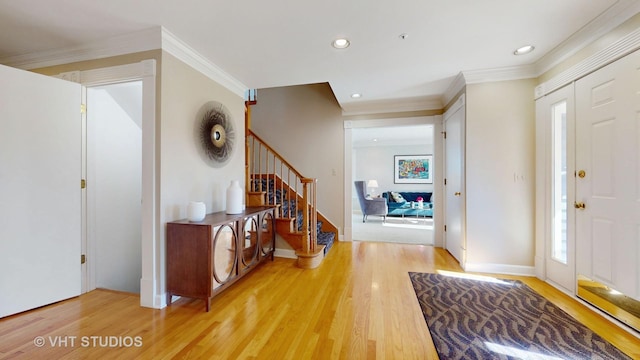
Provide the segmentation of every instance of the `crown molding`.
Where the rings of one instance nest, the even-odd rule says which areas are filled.
[[[453,114],[458,110],[465,107],[466,101],[466,94],[462,94],[462,95],[458,97],[456,101],[447,109],[443,115],[443,120],[445,121]]]
[[[634,0],[619,0],[606,11],[593,20],[534,63],[529,65],[480,70],[463,71],[455,78],[443,95],[442,102],[447,105],[467,84],[499,81],[535,78],[548,71],[624,22],[640,11],[640,1]],[[609,48],[577,65],[544,84],[539,85],[535,91],[535,97],[537,98],[558,88],[616,59],[625,55],[639,47],[634,40],[638,31],[634,31]]]
[[[446,105],[467,85],[489,82],[506,81],[513,80],[528,79],[537,77],[537,74],[533,65],[523,65],[521,66],[515,66],[499,68],[476,70],[463,71],[458,74],[444,93],[441,102]]]
[[[237,95],[244,98],[247,87],[220,68],[205,58],[162,26],[148,29],[87,44],[35,53],[0,58],[0,63],[9,66],[26,70],[58,65],[104,58],[145,51],[161,49],[181,60],[209,78],[219,83]]]
[[[453,80],[450,85],[447,89],[443,94],[442,98],[442,102],[446,107],[450,103],[459,92],[463,90],[466,85],[465,79],[463,73],[459,72]]]
[[[640,48],[640,28],[624,36],[617,41],[611,44],[600,51],[582,61],[554,77],[548,81],[537,86],[534,91],[534,96],[536,99],[552,92],[592,72],[605,66],[610,63],[623,57]]]
[[[341,103],[343,117],[344,116],[379,114],[386,113],[405,112],[431,110],[441,110],[443,105],[440,98],[426,97],[417,97],[412,98],[391,99],[356,102]]]
[[[466,71],[462,71],[466,84],[474,84],[488,82],[504,81],[524,79],[535,78],[537,74],[533,65],[524,65],[520,66],[515,66],[499,68]]]
[[[538,76],[550,70],[576,53],[629,19],[640,11],[640,2],[636,0],[619,0],[608,9],[564,41],[535,62],[535,68]]]
[[[159,28],[155,27],[124,35],[117,36],[88,44],[50,50],[41,52],[5,57],[0,59],[0,63],[9,66],[25,70],[29,70],[51,66],[104,58],[138,52],[157,49],[161,48],[161,41]]]
[[[161,46],[163,50],[189,65],[206,76],[222,85],[237,95],[243,98],[248,87],[241,82],[207,59],[163,27],[161,29]]]

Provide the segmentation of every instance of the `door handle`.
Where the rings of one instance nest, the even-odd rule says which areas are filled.
[[[577,209],[584,209],[586,208],[586,204],[582,202],[574,202],[574,207]]]
[[[454,196],[461,196],[461,192],[456,192],[455,191]]]

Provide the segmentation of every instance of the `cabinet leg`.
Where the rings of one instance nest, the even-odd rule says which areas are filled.
[[[171,305],[172,301],[172,295],[171,293],[167,293],[166,296],[166,301],[167,305]]]
[[[209,312],[211,304],[211,298],[207,298],[206,300],[205,298],[206,306],[206,312]]]

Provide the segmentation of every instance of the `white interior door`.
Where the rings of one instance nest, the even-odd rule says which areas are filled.
[[[0,65],[0,176],[0,317],[13,314],[79,295],[81,283],[80,261],[81,247],[81,116],[80,112],[81,85]]]
[[[575,275],[575,210],[573,205],[575,192],[574,164],[575,160],[575,128],[574,89],[573,85],[569,85],[545,97],[543,108],[538,110],[544,114],[542,120],[545,124],[547,142],[545,154],[547,171],[549,175],[545,193],[545,202],[550,212],[546,214],[547,222],[545,252],[546,279],[559,285],[568,291],[574,293],[576,284]]]
[[[463,149],[465,110],[465,98],[464,95],[444,114],[444,129],[446,134],[445,145],[445,181],[444,192],[445,222],[446,230],[444,233],[445,243],[445,247],[460,263],[464,268],[465,256],[464,227],[464,165],[464,153]]]
[[[599,281],[637,299],[640,295],[639,287],[640,227],[640,122],[640,53],[636,52],[605,67],[576,82],[576,107],[577,131],[576,168],[578,172],[584,171],[584,177],[577,176],[576,201],[581,208],[576,213],[577,273]]]

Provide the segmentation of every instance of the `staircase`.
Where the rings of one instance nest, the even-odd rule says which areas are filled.
[[[246,201],[247,206],[276,206],[276,233],[294,249],[298,260],[298,266],[302,268],[314,268],[319,266],[337,238],[338,231],[336,227],[317,210],[317,179],[304,177],[280,155],[276,152],[259,137],[250,130],[250,105],[255,104],[255,100],[246,102],[245,171],[247,188]]]
[[[255,200],[249,201],[254,204],[269,205],[274,205],[277,207],[276,226],[276,231],[294,250],[298,251],[302,249],[305,236],[305,222],[304,211],[300,209],[302,200],[300,196],[276,175],[262,174],[253,174],[251,180],[252,184],[248,195]],[[315,221],[315,226],[309,223],[309,229],[315,228],[315,236],[318,249],[322,249],[322,255],[326,256],[336,238],[337,229],[331,226],[323,227],[326,220],[319,219]],[[308,238],[313,238],[310,233]],[[312,218],[313,214],[308,217]],[[319,214],[318,217],[323,218]]]

